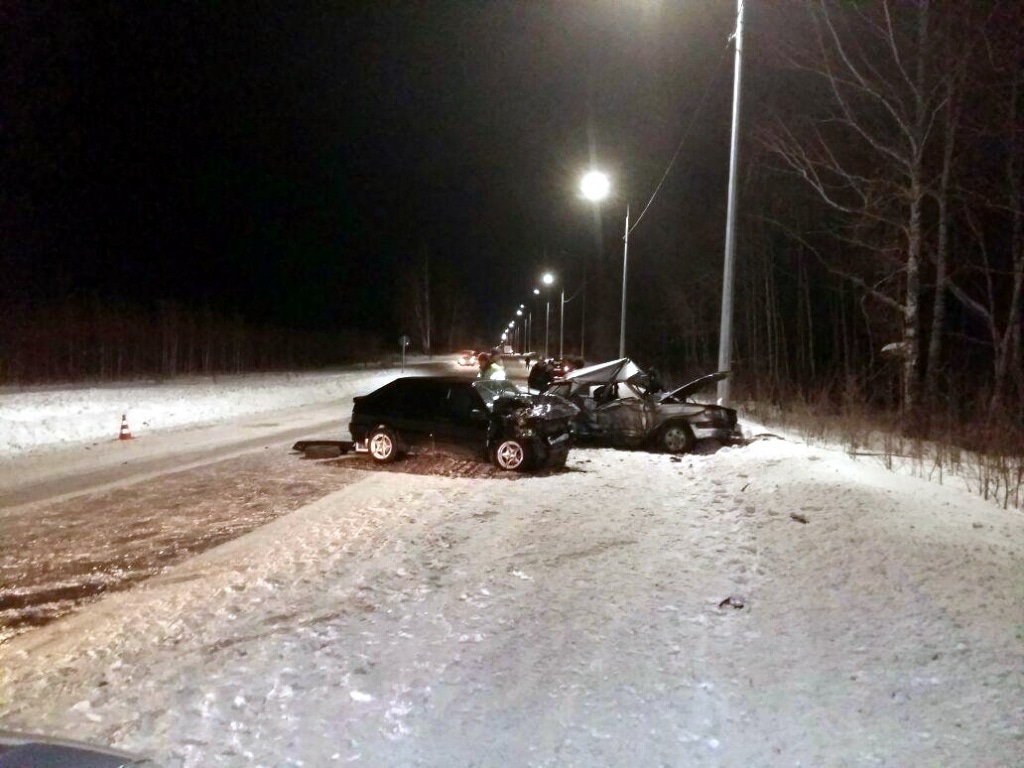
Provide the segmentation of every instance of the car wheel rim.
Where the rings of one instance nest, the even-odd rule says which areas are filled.
[[[684,429],[680,427],[669,427],[664,434],[663,443],[666,449],[671,452],[681,452],[686,450],[688,443],[688,437]]]
[[[382,433],[378,433],[371,438],[370,445],[370,451],[372,456],[376,459],[383,460],[389,458],[393,450],[393,443],[389,436]]]
[[[498,448],[496,453],[498,466],[503,469],[512,470],[517,469],[523,462],[524,455],[522,447],[516,442],[509,441],[501,444]]]

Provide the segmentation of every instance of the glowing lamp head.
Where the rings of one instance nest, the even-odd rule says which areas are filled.
[[[598,171],[590,171],[584,175],[581,181],[581,192],[586,199],[596,202],[604,199],[609,195],[610,189],[610,181],[607,175]]]

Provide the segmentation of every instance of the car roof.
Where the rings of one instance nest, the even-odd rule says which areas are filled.
[[[390,383],[405,382],[426,382],[452,384],[471,384],[479,380],[456,375],[435,375],[431,376],[408,376],[396,378]]]

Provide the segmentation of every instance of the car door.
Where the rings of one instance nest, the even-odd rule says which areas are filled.
[[[406,381],[395,411],[394,427],[406,443],[414,445],[429,444],[438,439],[438,435],[447,432],[446,415],[444,409],[446,389],[444,384],[426,379],[422,380],[411,379]]]
[[[490,418],[485,403],[469,381],[450,384],[448,389],[445,402],[446,422],[444,439],[447,443],[465,447],[475,451],[483,449],[486,445]]]
[[[643,441],[646,434],[645,426],[646,420],[646,405],[642,397],[628,383],[622,382],[617,384],[604,385],[608,388],[594,394],[597,405],[595,415],[600,434],[609,442],[616,444],[635,445]]]

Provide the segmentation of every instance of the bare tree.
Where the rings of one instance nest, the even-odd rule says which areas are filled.
[[[397,295],[399,303],[397,310],[400,322],[418,336],[423,352],[429,355],[431,350],[433,318],[432,311],[432,279],[430,253],[426,246],[421,246],[408,268],[404,269],[399,280],[399,290]]]
[[[984,26],[986,57],[970,75],[976,88],[974,119],[969,127],[972,137],[987,148],[984,155],[1001,157],[1001,164],[988,173],[985,167],[965,181],[970,185],[961,218],[969,235],[961,250],[967,255],[948,276],[950,293],[972,314],[980,319],[987,332],[992,351],[992,383],[988,414],[993,418],[1003,412],[1009,386],[1016,381],[1018,398],[1024,396],[1021,326],[1024,309],[1024,199],[1021,176],[1021,156],[1024,151],[1021,120],[1022,73],[1021,58],[1024,48],[1023,14],[1019,5],[998,4]],[[999,137],[1000,152],[991,150],[993,136]]]
[[[930,69],[929,1],[905,4],[891,0],[863,5],[843,4],[842,9],[824,0],[811,5],[815,47],[793,52],[791,63],[821,79],[826,106],[822,113],[796,122],[777,120],[765,136],[769,147],[803,179],[842,224],[841,238],[846,242],[845,252],[855,251],[870,256],[866,263],[842,265],[836,272],[845,274],[877,300],[899,314],[902,334],[897,346],[903,360],[902,405],[906,415],[915,412],[919,403],[919,330],[924,207],[928,190],[925,157],[945,97]]]

